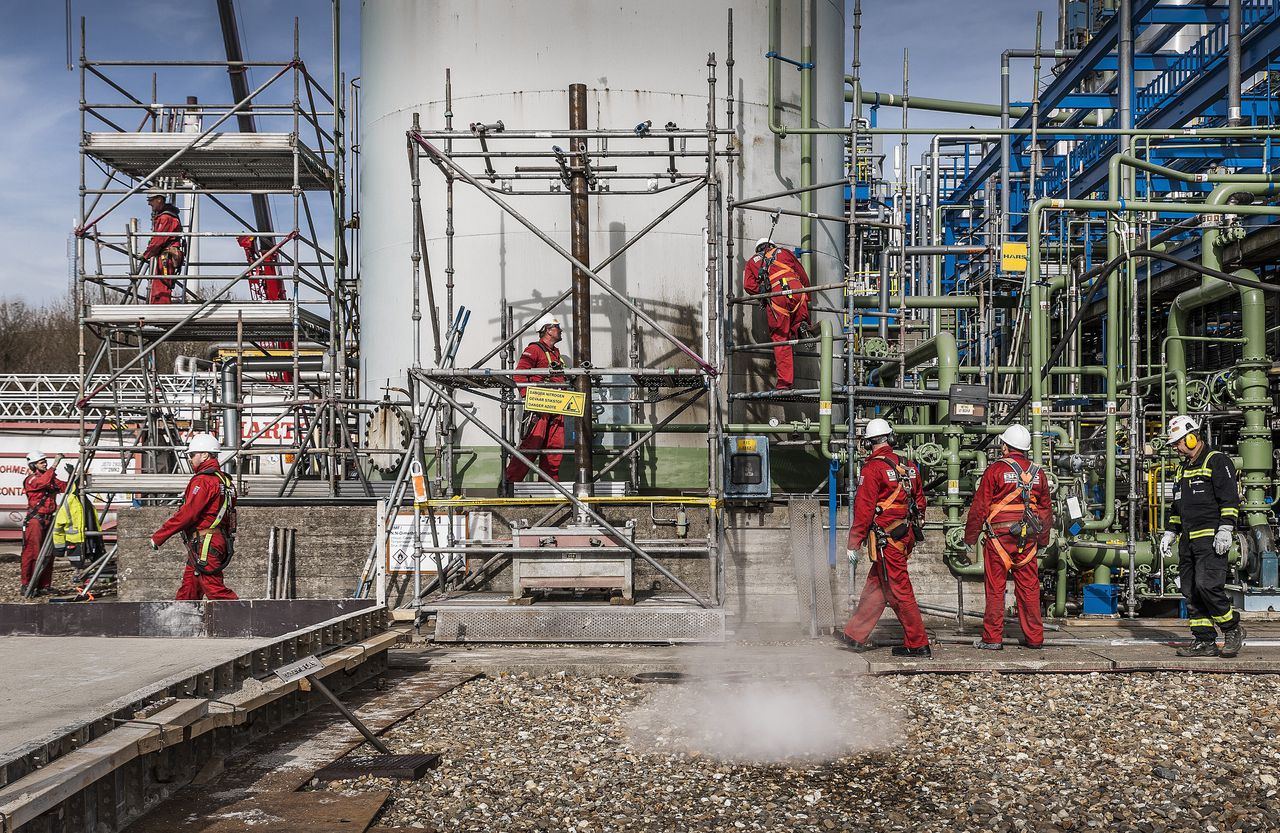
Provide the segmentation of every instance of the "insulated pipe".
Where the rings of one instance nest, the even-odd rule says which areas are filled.
[[[1120,20],[1118,39],[1118,101],[1117,126],[1126,129],[1133,128],[1132,104],[1133,100],[1133,19],[1132,0],[1120,0],[1120,7],[1118,13]],[[1118,146],[1121,153],[1127,153],[1131,142],[1129,135],[1119,137]]]
[[[1246,124],[1242,115],[1241,100],[1242,69],[1241,64],[1241,43],[1242,13],[1241,0],[1229,0],[1228,7],[1228,67],[1227,72],[1228,94],[1228,125],[1234,127]]]
[[[833,343],[833,326],[831,320],[825,318],[819,323],[820,339],[819,391],[819,451],[826,460],[843,461],[846,455],[842,452],[834,454],[830,449],[830,441],[832,433],[832,391],[834,372]]]
[[[238,361],[234,358],[224,360],[220,369],[222,398],[224,405],[222,412],[222,448],[238,453],[241,445],[241,418],[239,405],[240,399],[237,368]],[[238,460],[235,465],[239,465]]]

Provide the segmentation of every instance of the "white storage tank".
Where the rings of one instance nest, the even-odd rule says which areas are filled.
[[[717,53],[717,125],[725,127],[727,14],[734,8],[735,121],[744,142],[741,166],[719,165],[726,191],[740,198],[799,186],[801,138],[774,136],[768,127],[767,84],[770,71],[778,84],[782,124],[798,126],[801,73],[791,66],[768,60],[769,1],[579,0],[365,0],[362,7],[361,354],[365,396],[380,397],[384,386],[403,387],[412,356],[411,188],[405,134],[416,111],[426,131],[445,127],[445,69],[452,70],[453,128],[467,135],[470,123],[502,123],[511,131],[568,127],[568,86],[586,84],[589,128],[628,129],[649,120],[658,134],[669,121],[685,129],[705,129],[707,118],[707,55]],[[570,285],[571,266],[542,242],[465,183],[455,185],[454,302],[473,311],[456,364],[467,367],[500,341],[501,300],[514,306],[517,319],[526,318]],[[695,196],[601,273],[609,283],[697,350],[703,345],[706,199]],[[804,40],[803,5],[812,9],[816,91],[812,116],[819,127],[843,126],[844,14],[841,0],[781,0],[777,20],[780,54],[799,60]],[[590,260],[600,262],[676,200],[684,188],[634,195],[591,192],[590,203]],[[595,366],[630,365],[630,313],[592,286],[592,358]],[[513,178],[505,184],[513,190],[541,190],[537,196],[502,195],[567,250],[570,246],[567,191]],[[438,303],[444,305],[446,197],[439,170],[424,161],[422,173],[426,238]],[[705,485],[706,443],[701,436],[667,435],[661,439],[661,484],[670,487]],[[816,223],[813,281],[829,282],[842,279],[844,225]],[[464,468],[467,486],[496,485],[498,452],[494,444],[473,427],[463,427],[460,441],[477,452]],[[740,212],[732,225],[737,255],[729,291],[739,294],[742,256],[770,228],[769,214]],[[815,138],[814,183],[842,178],[843,136]],[[640,363],[660,367],[692,367],[691,363],[641,324]],[[772,357],[762,354],[749,362],[747,384],[752,390],[772,386]],[[814,211],[842,215],[842,188],[817,192]],[[774,238],[787,245],[800,245],[799,219],[782,216]],[[490,141],[492,150],[547,149],[564,140]],[[617,159],[619,171],[666,170],[666,155],[642,161]],[[550,160],[496,159],[499,187],[516,166],[547,166]],[[752,307],[746,339],[767,341],[762,313]],[[465,396],[496,426],[499,409],[482,398]],[[815,386],[816,366],[801,361],[797,387]],[[572,359],[569,300],[557,308],[567,322],[562,350]],[[609,406],[599,421],[631,421],[629,408]],[[423,362],[432,364],[429,324],[423,317]],[[678,161],[680,171],[705,172],[705,163],[689,158]],[[612,190],[643,189],[649,182],[614,181]],[[469,172],[484,174],[483,160],[463,160]],[[706,409],[693,408],[681,420],[706,420]],[[478,150],[473,140],[454,142],[454,150]],[[774,204],[798,209],[798,196]],[[646,422],[665,412],[648,408]],[[567,458],[560,476],[572,478]]]

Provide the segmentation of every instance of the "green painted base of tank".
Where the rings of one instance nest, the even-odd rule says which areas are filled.
[[[704,490],[707,485],[707,453],[705,449],[690,447],[667,447],[645,452],[640,459],[640,486],[642,490],[674,491],[681,490]],[[775,492],[810,492],[827,476],[828,463],[815,452],[797,448],[771,450],[770,461],[772,485]],[[497,447],[459,447],[456,458],[457,489],[494,489],[499,482],[500,454]],[[561,465],[561,479],[572,475],[572,453],[565,453]],[[623,463],[606,476],[612,480],[615,473],[621,478],[629,474],[630,467]],[[609,463],[610,457],[598,454],[594,462],[598,470]],[[434,468],[428,463],[428,474]]]

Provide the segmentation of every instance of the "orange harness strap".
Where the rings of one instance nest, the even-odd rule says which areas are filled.
[[[1033,542],[1018,547],[1015,554],[1011,554],[1003,545],[991,525],[993,520],[1016,501],[1022,502],[1024,512],[1035,508],[1035,501],[1031,493],[1031,487],[1034,480],[1038,475],[1038,470],[1034,467],[1025,471],[1011,461],[1007,461],[1017,474],[1020,482],[1018,488],[993,505],[990,510],[986,521],[988,538],[996,550],[1006,570],[1021,567],[1035,559],[1039,545]],[[1018,560],[1013,560],[1016,553]]]

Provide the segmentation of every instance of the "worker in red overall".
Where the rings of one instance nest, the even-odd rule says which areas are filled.
[[[1028,459],[1032,436],[1023,425],[1013,424],[1000,435],[1002,457],[988,466],[981,479],[967,518],[964,540],[967,545],[975,545],[983,531],[986,535],[983,547],[985,600],[983,636],[973,645],[985,650],[1002,650],[1003,644],[1005,593],[1008,574],[1012,573],[1015,585],[1016,608],[1026,648],[1040,649],[1044,639],[1040,607],[1040,587],[1037,556],[1039,548],[1048,544],[1052,522],[1050,492],[1044,471]]]
[[[235,600],[239,597],[224,584],[223,571],[233,556],[236,525],[236,496],[232,479],[220,469],[218,458],[220,443],[210,434],[198,434],[189,443],[188,454],[193,474],[188,484],[179,510],[164,523],[149,540],[154,551],[172,537],[181,534],[187,549],[187,562],[180,587],[175,598],[179,600]]]
[[[32,451],[26,457],[29,473],[23,481],[23,491],[27,501],[27,512],[24,520],[20,575],[21,593],[25,596],[30,582],[35,581],[39,593],[43,593],[51,586],[52,578],[53,558],[48,558],[39,577],[33,575],[40,553],[57,509],[57,495],[66,489],[67,483],[57,478],[57,462],[50,468],[46,455],[42,452]]]
[[[871,566],[857,608],[837,638],[852,650],[861,651],[873,647],[867,640],[887,605],[892,608],[904,630],[904,645],[892,648],[893,656],[930,657],[931,652],[907,566],[925,512],[925,500],[919,471],[914,463],[903,461],[893,449],[893,429],[885,419],[876,418],[868,421],[863,438],[872,449],[862,468],[854,502],[854,516],[848,539],[848,553],[851,564],[856,560],[858,551],[865,547]]]
[[[549,314],[539,322],[538,339],[526,347],[516,365],[517,370],[547,368],[560,370],[564,369],[564,361],[556,344],[562,340],[562,328],[559,318]],[[551,449],[563,449],[565,441],[565,417],[560,414],[539,413],[525,410],[519,451],[536,452]],[[546,453],[533,457],[543,472],[553,479],[558,479],[562,455]],[[526,375],[516,374],[513,378],[517,384],[564,384],[565,376],[558,374],[546,374]],[[523,480],[530,468],[514,456],[505,468],[505,480],[509,485]],[[520,388],[521,397],[525,397],[525,388]]]
[[[148,197],[148,203],[151,209],[153,234],[142,256],[143,261],[152,263],[153,269],[152,274],[158,276],[151,280],[148,303],[155,304],[171,304],[175,279],[167,276],[179,275],[185,260],[185,249],[182,236],[178,236],[183,230],[177,207],[167,201],[164,194],[153,192]]]
[[[776,246],[767,238],[761,238],[756,244],[754,256],[747,260],[743,275],[744,288],[749,294],[756,295],[810,287],[810,279],[800,262],[791,251]],[[761,303],[765,307],[770,338],[772,342],[785,342],[802,337],[808,332],[809,310],[809,293],[762,298]],[[792,345],[781,344],[773,348],[777,381],[775,386],[776,390],[788,390],[794,387],[794,368]]]

